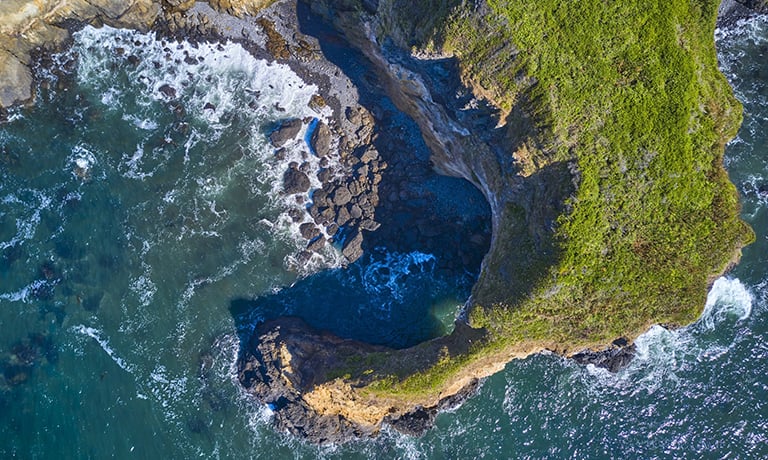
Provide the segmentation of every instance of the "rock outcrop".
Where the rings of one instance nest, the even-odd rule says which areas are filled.
[[[29,101],[32,97],[32,73],[31,68],[33,51],[39,49],[56,50],[65,45],[70,36],[69,27],[76,24],[104,24],[141,30],[149,30],[165,8],[169,8],[172,2],[155,0],[131,0],[125,1],[103,0],[42,0],[38,1],[16,0],[4,0],[0,5],[0,108],[7,108],[14,104]]]

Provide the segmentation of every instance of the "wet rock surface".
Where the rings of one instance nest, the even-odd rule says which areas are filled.
[[[570,358],[578,363],[584,365],[591,364],[597,367],[603,368],[613,373],[617,372],[628,365],[634,357],[636,352],[636,346],[629,343],[625,338],[621,338],[614,341],[611,347],[598,351],[587,350],[575,354]]]
[[[274,131],[270,135],[270,140],[273,146],[278,147],[278,148],[283,146],[288,142],[295,139],[302,127],[302,121],[297,119],[289,120],[284,122]]]

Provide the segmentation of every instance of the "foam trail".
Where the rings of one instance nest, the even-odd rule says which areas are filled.
[[[113,361],[121,368],[129,373],[133,374],[134,370],[125,360],[118,356],[114,350],[109,346],[109,341],[101,336],[101,332],[100,330],[82,325],[77,325],[72,328],[73,331],[77,333],[94,339]]]

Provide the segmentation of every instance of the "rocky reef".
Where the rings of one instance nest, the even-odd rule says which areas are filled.
[[[468,262],[486,247],[479,280],[451,334],[402,350],[364,344],[318,331],[296,318],[283,318],[261,324],[243,342],[237,369],[244,388],[273,410],[277,427],[316,442],[343,442],[360,436],[375,436],[384,424],[413,435],[430,427],[436,413],[468,398],[484,378],[502,369],[509,360],[546,350],[616,371],[632,358],[634,338],[653,324],[682,325],[700,315],[708,283],[738,260],[740,249],[751,241],[752,233],[739,219],[738,198],[722,167],[723,148],[739,124],[739,107],[717,67],[712,35],[716,19],[725,24],[766,8],[765,1],[673,2],[652,9],[624,3],[619,11],[606,11],[600,2],[582,2],[561,10],[549,0],[526,6],[502,2],[371,0],[300,1],[88,0],[10,1],[0,3],[0,108],[33,99],[34,55],[64,47],[72,30],[87,23],[151,30],[196,40],[236,40],[258,57],[284,62],[321,91],[310,103],[333,111],[330,121],[286,120],[269,135],[278,156],[283,145],[308,128],[312,153],[321,159],[319,170],[295,162],[284,174],[284,193],[298,196],[292,215],[297,223],[312,217],[299,228],[308,245],[297,259],[305,262],[330,241],[338,241],[349,264],[363,256],[369,238],[392,239],[404,229],[381,226],[399,202],[424,200],[409,185],[424,179],[426,167],[472,182],[484,195],[491,210],[490,242],[478,227],[470,250],[457,255]],[[378,147],[390,141],[378,127],[382,110],[364,96],[386,98],[416,125],[432,155],[420,165],[409,165],[391,147],[387,153]],[[458,251],[469,242],[455,242],[428,219],[414,219],[412,232]],[[344,56],[334,56],[328,42],[349,52],[376,77],[371,83],[344,70]],[[323,184],[307,204],[299,197],[308,191],[310,174]],[[638,35],[632,22],[642,16],[657,37]],[[598,35],[603,23],[611,39]],[[609,28],[626,39],[615,41]]]

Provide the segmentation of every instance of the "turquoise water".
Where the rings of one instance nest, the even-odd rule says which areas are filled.
[[[87,29],[78,36],[74,49],[58,58],[62,67],[75,57],[70,83],[59,85],[64,77],[50,74],[33,108],[12,113],[12,121],[0,127],[0,454],[4,458],[512,458],[766,458],[768,451],[768,175],[768,19],[758,19],[744,25],[741,33],[717,33],[722,66],[745,105],[745,122],[738,138],[728,146],[727,167],[744,198],[744,214],[759,236],[734,272],[714,284],[701,320],[676,332],[653,328],[638,340],[638,356],[629,367],[614,375],[546,354],[515,362],[485,382],[479,393],[458,409],[438,416],[437,427],[418,439],[387,431],[378,439],[338,446],[314,447],[271,429],[268,411],[241,393],[233,371],[239,341],[234,316],[248,314],[255,320],[296,313],[341,335],[402,347],[446,332],[474,274],[440,270],[440,255],[423,252],[393,253],[381,248],[348,269],[340,269],[337,251],[331,247],[304,266],[295,260],[303,244],[285,210],[298,204],[280,193],[282,173],[291,159],[302,159],[303,137],[290,145],[287,160],[277,161],[265,136],[282,118],[326,118],[306,105],[316,89],[297,78],[289,69],[254,60],[237,45],[217,46],[165,43],[135,32]],[[177,101],[158,90],[165,83],[177,90]]]

